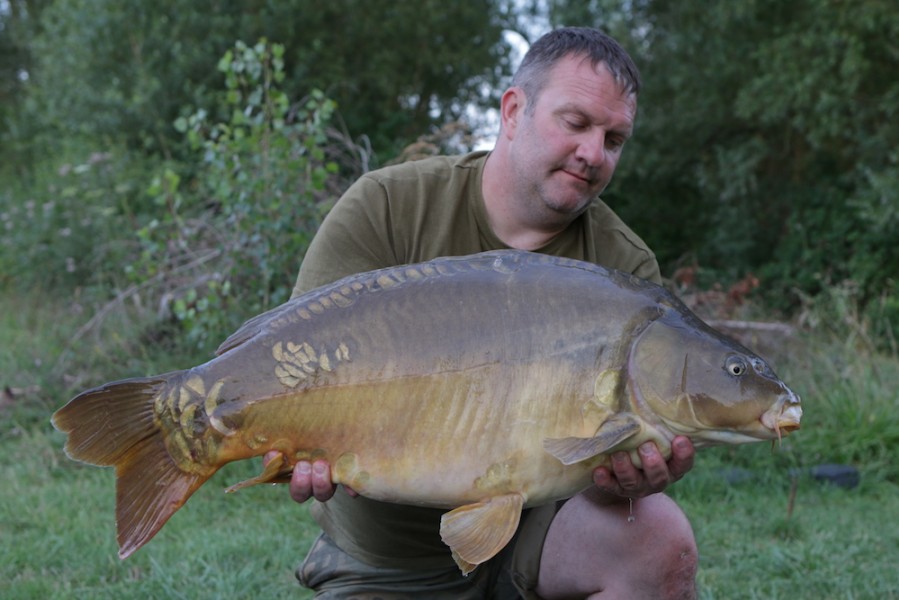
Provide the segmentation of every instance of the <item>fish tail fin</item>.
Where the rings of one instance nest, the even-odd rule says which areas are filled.
[[[82,393],[53,414],[52,423],[60,431],[68,434],[65,450],[69,458],[99,466],[114,466],[116,470],[116,516],[119,557],[125,559],[151,539],[165,523],[218,468],[212,467],[196,472],[186,472],[178,466],[166,447],[163,431],[154,417],[154,402],[171,380],[182,374],[177,372],[153,378],[136,378],[107,384]]]

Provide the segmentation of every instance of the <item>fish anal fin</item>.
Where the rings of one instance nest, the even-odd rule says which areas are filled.
[[[605,421],[598,430],[595,436],[588,438],[571,437],[546,439],[543,443],[544,449],[559,460],[565,465],[570,465],[608,452],[626,440],[635,435],[642,429],[642,425],[634,416],[626,414],[617,414]]]
[[[524,497],[516,492],[492,497],[481,502],[461,506],[443,515],[441,519],[440,536],[452,551],[453,557],[463,574],[467,575],[478,565],[490,559],[503,549],[513,536],[518,526],[524,502]]]
[[[265,464],[263,471],[259,475],[233,485],[225,489],[226,493],[232,493],[250,486],[268,483],[282,483],[290,481],[292,465],[289,465],[287,459],[280,451]]]

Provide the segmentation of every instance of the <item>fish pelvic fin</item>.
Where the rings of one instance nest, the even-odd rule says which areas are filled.
[[[609,452],[617,446],[642,430],[642,425],[635,416],[626,413],[613,415],[602,424],[593,438],[581,438],[575,437],[546,439],[543,443],[544,449],[565,465],[570,465]]]
[[[478,565],[490,559],[503,549],[513,536],[518,526],[524,502],[523,496],[517,492],[492,497],[481,502],[461,506],[443,515],[441,519],[440,534],[442,539],[451,549],[454,560],[464,575],[468,575]]]
[[[82,393],[53,414],[52,423],[60,431],[68,434],[65,450],[69,458],[99,466],[114,466],[116,471],[116,516],[119,557],[125,559],[151,539],[165,523],[218,468],[199,468],[194,472],[185,472],[174,461],[166,446],[163,432],[154,416],[154,400],[169,379],[180,373],[154,378],[137,378],[107,384]]]
[[[275,483],[289,483],[291,478],[293,465],[290,464],[282,452],[278,452],[275,456],[264,465],[263,471],[259,475],[232,485],[226,489],[226,493],[232,493],[245,488],[260,484]]]

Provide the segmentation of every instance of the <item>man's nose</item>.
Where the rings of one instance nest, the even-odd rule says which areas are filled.
[[[605,141],[605,136],[603,131],[592,130],[592,131],[585,133],[579,144],[576,156],[583,161],[589,166],[594,167],[601,167],[605,161],[606,156]]]

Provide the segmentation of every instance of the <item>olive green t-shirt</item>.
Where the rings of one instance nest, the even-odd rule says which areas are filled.
[[[355,273],[404,264],[416,263],[443,256],[455,256],[508,248],[490,229],[481,189],[486,151],[459,156],[430,158],[389,167],[364,175],[345,192],[325,219],[304,258],[293,293],[297,295]],[[339,547],[358,559],[375,566],[421,569],[454,566],[449,550],[439,537],[440,510],[383,503],[339,492],[329,502],[313,504],[312,516]],[[538,252],[587,261],[629,272],[658,283],[661,275],[654,255],[642,240],[627,227],[598,197],[588,210]]]

